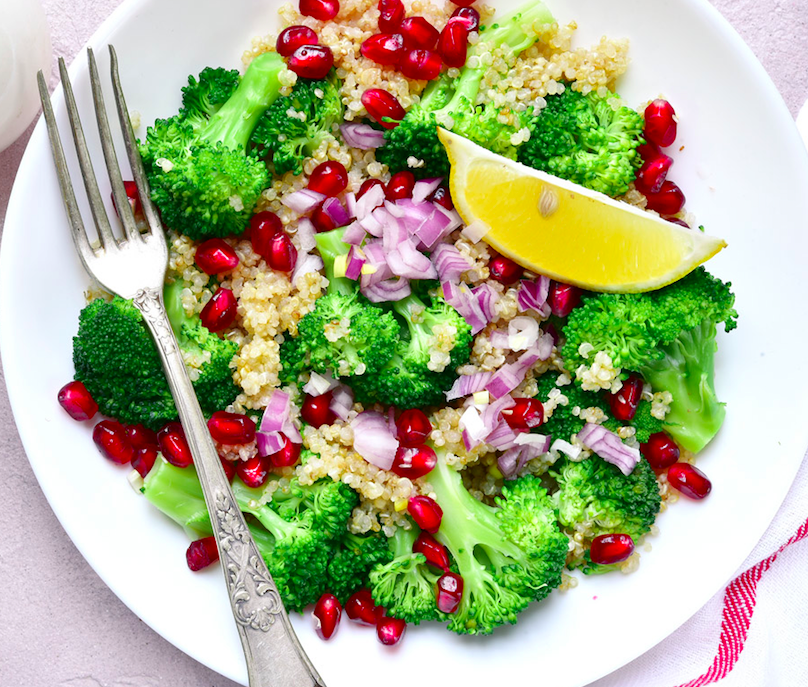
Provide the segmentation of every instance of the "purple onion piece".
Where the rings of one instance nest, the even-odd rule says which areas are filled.
[[[300,215],[308,213],[321,203],[325,198],[323,194],[307,189],[302,189],[286,195],[281,198],[281,203]]]
[[[486,385],[492,376],[492,372],[479,372],[469,375],[460,375],[454,382],[450,390],[446,392],[446,400],[451,401],[484,390]]]
[[[500,299],[500,295],[489,283],[484,283],[471,290],[476,297],[481,310],[487,321],[490,322],[494,320],[496,316],[495,306]]]
[[[549,317],[550,313],[550,308],[547,300],[549,293],[550,279],[545,276],[541,275],[532,281],[525,280],[521,280],[517,294],[517,302],[518,306],[522,312],[533,309],[543,317]]]
[[[582,444],[596,453],[604,460],[617,466],[624,475],[629,475],[640,460],[640,453],[638,449],[626,446],[617,434],[600,425],[592,423],[587,423],[582,430],[577,433],[578,439]]]
[[[345,143],[350,147],[357,148],[363,150],[369,150],[381,147],[385,144],[384,133],[366,124],[353,122],[340,124],[340,132]]]
[[[279,431],[271,432],[262,432],[258,431],[256,434],[257,449],[260,456],[269,456],[281,450],[285,444],[284,436]]]
[[[343,206],[337,197],[330,197],[325,200],[322,206],[323,210],[331,219],[334,223],[336,227],[341,227],[346,225],[351,221],[351,217],[347,210]]]
[[[276,389],[270,398],[263,415],[259,426],[258,431],[266,433],[278,432],[282,431],[284,425],[290,416],[291,404],[289,394]]]
[[[398,440],[390,430],[387,419],[379,413],[372,411],[366,411],[357,415],[350,423],[354,431],[354,450],[368,462],[384,470],[389,470],[392,466],[399,444]]]
[[[434,250],[431,255],[431,259],[436,268],[439,279],[443,282],[449,281],[454,282],[459,281],[461,274],[471,267],[471,264],[466,256],[462,255],[458,249],[453,245],[446,243],[441,243]]]
[[[388,279],[366,287],[362,286],[361,291],[369,301],[376,303],[398,301],[403,299],[411,294],[411,287],[408,279],[404,278]]]
[[[417,203],[426,200],[440,185],[443,180],[442,176],[441,178],[433,178],[417,181],[413,189],[412,200]]]

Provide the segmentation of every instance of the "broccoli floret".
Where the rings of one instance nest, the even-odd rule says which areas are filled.
[[[730,285],[712,276],[701,266],[679,281],[655,291],[637,294],[598,294],[584,297],[580,306],[573,310],[563,330],[565,341],[561,351],[566,369],[574,373],[589,366],[597,353],[603,352],[609,356],[615,368],[636,372],[657,391],[669,391],[673,397],[665,429],[682,447],[693,452],[701,450],[717,433],[724,419],[724,405],[718,401],[714,386],[714,360],[717,326],[722,321],[727,332],[735,328],[737,315]],[[580,353],[589,349],[587,359]],[[582,350],[582,344],[590,344]]]
[[[221,68],[213,68],[207,67],[200,73],[198,79],[189,75],[188,85],[182,88],[182,107],[179,114],[185,119],[200,125],[205,124],[221,107],[231,96],[239,84],[240,76],[238,70],[228,70]]]
[[[375,566],[387,564],[392,557],[387,538],[382,533],[373,533],[362,535],[347,532],[339,541],[337,549],[328,565],[328,588],[342,603],[353,593],[359,589],[369,585],[369,573]]]
[[[602,96],[594,92],[582,95],[568,86],[562,93],[546,97],[546,106],[529,123],[530,138],[518,148],[517,160],[522,163],[614,197],[626,193],[642,162],[636,148],[645,142],[642,135],[644,124],[642,115],[621,103],[618,95],[612,93]]]
[[[168,422],[177,420],[178,416],[157,349],[139,311],[130,301],[116,296],[110,301],[95,299],[80,312],[78,333],[73,341],[73,357],[76,379],[83,382],[97,403],[102,413],[128,424],[141,424],[156,431]],[[169,318],[186,360],[199,371],[193,384],[202,410],[206,415],[224,409],[234,401],[239,390],[233,380],[230,363],[238,348],[236,343],[222,339],[205,328],[197,316],[187,316],[179,298],[184,284],[178,281],[164,287],[164,297]]]
[[[288,486],[275,490],[272,495],[271,507],[287,520],[300,516],[304,511],[309,510],[314,513],[315,526],[324,532],[329,539],[337,539],[346,534],[348,521],[354,508],[358,505],[358,495],[344,483],[327,478],[319,480],[309,485],[301,485],[297,477],[292,477]]]
[[[265,162],[247,154],[246,147],[259,118],[275,99],[281,86],[279,75],[286,68],[284,60],[275,53],[266,53],[253,60],[237,87],[222,105],[215,102],[223,96],[231,80],[215,70],[200,75],[199,81],[190,80],[181,114],[166,120],[157,120],[139,147],[151,188],[151,196],[167,225],[194,239],[241,234],[246,227],[260,194],[270,181]]]
[[[462,634],[489,634],[499,625],[516,622],[518,614],[533,600],[540,600],[561,583],[561,574],[568,546],[568,539],[558,528],[551,500],[539,479],[531,475],[524,476],[506,486],[493,507],[479,501],[467,491],[460,474],[446,464],[442,451],[438,448],[438,463],[429,476],[429,482],[443,511],[443,517],[436,538],[447,547],[464,582],[462,599],[455,613],[449,615],[449,629]]]
[[[661,499],[655,475],[647,461],[642,459],[627,477],[618,468],[595,455],[582,461],[576,462],[565,459],[558,463],[549,473],[558,481],[559,490],[552,496],[558,511],[558,521],[571,532],[585,532],[586,544],[599,535],[620,533],[630,535],[635,542],[650,530],[661,507]],[[584,572],[605,572],[612,567],[592,564],[587,553],[584,558],[570,561],[569,566],[584,565]]]
[[[445,150],[437,136],[437,126],[449,129],[499,154],[515,158],[516,150],[510,138],[525,125],[524,117],[506,108],[498,108],[492,104],[477,105],[476,100],[485,71],[489,67],[478,58],[496,48],[506,49],[517,55],[532,45],[537,39],[535,32],[526,33],[523,27],[552,23],[556,20],[542,2],[531,1],[528,5],[482,29],[477,43],[469,49],[467,64],[456,79],[444,76],[430,83],[425,90],[419,103],[412,107],[398,126],[385,131],[385,145],[376,151],[376,159],[388,165],[391,171],[410,169],[416,177],[449,176],[449,163]],[[422,166],[410,167],[408,160],[413,157],[424,162]],[[474,67],[468,65],[477,62]]]
[[[392,557],[391,561],[373,568],[370,573],[370,588],[375,602],[385,608],[387,614],[417,625],[422,621],[442,619],[446,616],[438,610],[436,598],[436,584],[442,573],[434,570],[426,562],[426,557],[420,553],[414,553],[412,548],[417,536],[417,528],[405,529],[399,526],[395,534],[389,541]]]
[[[339,91],[340,86],[333,70],[327,78],[319,80],[298,79],[290,95],[279,97],[267,110],[260,119],[251,137],[251,142],[269,155],[276,174],[283,174],[290,171],[297,175],[302,174],[304,161],[313,154],[324,142],[336,140],[333,132],[343,119],[343,106]]]

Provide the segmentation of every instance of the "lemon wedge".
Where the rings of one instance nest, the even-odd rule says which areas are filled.
[[[439,127],[439,136],[445,147],[451,164],[450,189],[454,204],[464,221],[484,232],[483,241],[529,270],[591,290],[607,292],[638,292],[654,290],[679,279],[720,251],[726,244],[722,239],[676,225],[628,204],[497,155],[460,136]]]

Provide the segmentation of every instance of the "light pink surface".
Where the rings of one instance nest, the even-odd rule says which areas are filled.
[[[182,654],[147,627],[119,601],[90,568],[67,537],[46,502],[27,461],[15,427],[0,372],[0,500],[6,514],[0,546],[0,684],[4,687],[134,687],[229,687],[236,685]],[[713,2],[748,43],[771,76],[794,116],[808,97],[808,4],[802,0],[717,0]],[[42,0],[51,28],[54,55],[63,55],[69,63],[87,39],[122,0]],[[0,156],[0,221],[2,225],[15,174],[31,129]],[[650,684],[642,679],[643,671],[653,661],[636,661],[636,684]],[[741,98],[727,105],[727,117],[744,104]],[[679,632],[685,653],[692,634]],[[653,12],[654,0],[646,0],[646,11]],[[704,667],[694,661],[694,678]],[[805,624],[797,628],[803,638],[808,630]],[[28,580],[37,580],[36,593]],[[144,580],[144,584],[160,584],[155,580]],[[745,670],[740,663],[736,672]]]

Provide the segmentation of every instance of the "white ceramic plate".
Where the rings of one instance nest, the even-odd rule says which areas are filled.
[[[808,161],[792,121],[775,88],[749,50],[705,0],[656,2],[652,12],[644,0],[548,0],[560,20],[578,20],[580,43],[589,43],[604,34],[631,38],[633,64],[619,90],[635,106],[662,93],[674,103],[681,121],[672,177],[687,191],[688,207],[711,232],[726,237],[730,247],[710,263],[711,270],[734,283],[741,317],[738,331],[720,338],[717,372],[719,393],[730,404],[726,425],[698,463],[713,481],[714,491],[704,503],[682,501],[659,518],[660,533],[636,574],[584,578],[578,588],[533,607],[517,623],[488,638],[456,637],[436,625],[410,629],[405,642],[393,651],[380,647],[370,630],[346,623],[329,644],[316,639],[308,617],[294,619],[302,641],[330,687],[385,684],[391,687],[411,685],[414,673],[426,672],[433,684],[523,684],[537,680],[554,687],[580,686],[620,667],[671,633],[722,586],[760,537],[787,492],[808,441],[807,400],[798,383],[808,375],[808,358],[793,351],[808,338],[807,320],[795,316],[795,303],[807,289],[803,260],[808,248]],[[192,575],[184,565],[185,534],[130,490],[123,471],[100,458],[90,439],[90,427],[71,421],[56,403],[56,391],[72,377],[71,342],[87,281],[69,238],[43,122],[39,123],[22,162],[7,214],[0,259],[0,344],[11,402],[27,453],[45,494],[70,537],[105,582],[141,618],[176,646],[218,672],[246,684],[246,671],[218,569]],[[106,68],[106,42],[116,44],[129,107],[142,113],[144,123],[176,111],[184,79],[209,65],[235,66],[252,36],[267,33],[275,23],[273,3],[262,0],[217,0],[129,0],[107,21],[90,42]],[[81,108],[90,113],[86,60],[82,54],[70,70]],[[60,91],[54,99],[64,133],[67,129]]]

